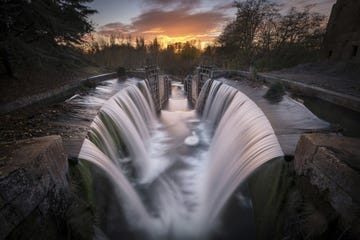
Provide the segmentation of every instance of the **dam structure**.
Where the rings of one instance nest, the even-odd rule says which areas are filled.
[[[195,72],[184,79],[159,74],[158,67],[150,66],[144,69],[128,72],[126,78],[112,79],[113,74],[107,74],[111,79],[102,81],[86,92],[68,96],[66,100],[55,107],[63,111],[45,109],[55,115],[42,131],[61,131],[61,137],[56,135],[31,139],[7,146],[9,157],[19,164],[1,168],[5,173],[1,179],[0,184],[5,202],[1,211],[2,221],[9,224],[1,228],[1,235],[14,238],[27,235],[22,229],[38,229],[43,237],[51,226],[56,226],[59,239],[70,232],[78,239],[276,239],[284,237],[295,239],[308,233],[314,236],[343,236],[342,225],[327,229],[335,222],[351,224],[356,221],[357,173],[349,167],[357,163],[348,161],[357,158],[341,153],[351,154],[356,153],[358,144],[355,139],[340,136],[330,125],[313,114],[300,100],[285,93],[275,102],[265,97],[271,88],[259,80],[249,79],[244,72],[218,69],[200,66]],[[39,230],[37,222],[49,221],[46,226]],[[307,226],[318,226],[309,233]],[[355,228],[346,235],[356,234]],[[329,214],[336,214],[336,218],[328,218]]]
[[[185,93],[183,83],[174,81],[165,85],[172,88],[167,101],[155,101],[151,82],[138,78],[131,84],[117,93],[104,103],[94,120],[87,138],[82,145],[79,158],[92,163],[102,169],[111,181],[117,198],[122,208],[130,230],[143,238],[156,239],[207,239],[219,225],[222,213],[229,200],[251,174],[268,161],[284,156],[284,154],[274,130],[268,118],[257,104],[241,91],[224,83],[224,79],[216,80],[210,79],[204,82],[199,94],[196,107],[192,108]],[[160,102],[162,102],[161,111],[157,111]]]

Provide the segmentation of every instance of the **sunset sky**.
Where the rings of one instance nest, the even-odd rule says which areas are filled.
[[[130,34],[134,37],[141,36],[148,40],[150,40],[156,37],[163,43],[176,42],[184,42],[190,40],[196,40],[201,41],[204,46],[209,43],[220,34],[225,24],[235,16],[235,10],[232,6],[233,0],[95,0],[89,5],[99,12],[90,18],[96,24],[96,28],[99,33],[106,34],[114,33],[126,35]],[[314,4],[313,10],[329,16],[332,6],[336,0],[273,0],[281,4],[285,11],[292,6],[299,7],[303,7],[310,4]]]

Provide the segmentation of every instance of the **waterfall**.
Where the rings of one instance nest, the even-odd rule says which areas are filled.
[[[119,195],[119,199],[121,199],[126,207],[124,207],[126,213],[129,219],[135,223],[140,224],[145,226],[149,226],[151,218],[144,206],[140,197],[131,184],[122,172],[116,166],[110,158],[103,153],[100,149],[87,139],[85,139],[80,153],[78,158],[85,159],[94,164],[105,171],[110,177],[112,181],[116,182],[115,186],[116,186],[115,192]]]
[[[207,98],[203,116],[204,120],[210,121],[216,128],[209,150],[209,157],[205,166],[200,208],[199,213],[200,220],[202,224],[214,223],[225,203],[231,195],[237,188],[253,171],[266,162],[272,159],[283,155],[282,151],[272,127],[264,114],[258,106],[244,94],[232,87],[217,81],[214,81]]]
[[[217,81],[213,81],[212,85],[211,85],[210,89],[203,112],[203,119],[207,121],[211,126],[212,127],[217,126],[217,125],[219,121],[222,117],[227,108],[230,104],[233,98],[238,91],[235,88],[223,86],[221,82]]]
[[[174,156],[175,153],[170,151],[168,135],[162,128],[156,117],[151,95],[147,83],[143,81],[132,85],[122,90],[105,103],[91,125],[87,140],[84,141],[79,158],[89,161],[103,169],[113,181],[129,222],[137,227],[152,239],[195,239],[206,237],[212,230],[227,201],[241,183],[258,167],[267,161],[283,154],[273,130],[269,122],[261,110],[246,96],[237,90],[218,81],[208,81],[200,94],[202,104],[196,105],[203,108],[202,123],[194,130],[199,133],[201,145],[194,147],[181,156]],[[209,142],[204,139],[204,135],[211,135],[210,145],[205,145]],[[139,185],[148,189],[140,193],[138,189]],[[145,193],[149,203],[144,201],[141,195]],[[174,161],[178,161],[175,167],[171,167]]]
[[[156,147],[157,143],[161,144],[161,140],[166,139],[162,134],[153,134],[158,125],[155,115],[154,107],[151,100],[151,96],[145,82],[143,81],[136,85],[131,85],[119,92],[104,104],[99,113],[95,118],[91,126],[89,134],[89,138],[116,166],[120,167],[130,159],[134,174],[139,183],[149,183],[169,164],[163,159],[153,158],[149,153],[149,149]]]

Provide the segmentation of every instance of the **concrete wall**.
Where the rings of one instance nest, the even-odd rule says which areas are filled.
[[[184,88],[187,95],[188,102],[191,107],[195,106],[196,101],[198,97],[197,77],[197,75],[196,74],[194,75],[188,75],[184,81]]]
[[[269,74],[264,74],[260,73],[255,77],[261,82],[270,84],[276,82],[280,82],[284,84],[286,88],[292,91],[302,94],[306,96],[315,97],[332,103],[355,111],[360,112],[360,99],[356,97],[344,94],[314,86],[286,79],[275,77]],[[206,69],[208,72],[207,76],[208,76],[212,79],[223,77],[231,79],[233,77],[238,77],[249,78],[250,73],[245,71],[231,70],[217,69]],[[189,101],[191,99],[194,104],[198,98],[198,94],[201,89],[201,81],[205,80],[204,75],[206,74],[195,74],[193,79],[188,79],[187,81],[191,86],[193,90],[191,95],[189,89],[187,92]],[[197,73],[200,71],[198,67]]]
[[[63,99],[74,94],[77,89],[81,86],[93,86],[102,81],[113,78],[117,77],[117,73],[109,73],[95,76],[75,82],[68,84],[58,88],[49,90],[43,93],[38,94],[25,97],[21,98],[9,103],[0,106],[0,114],[2,114],[16,110],[27,106],[41,102],[48,101],[55,101],[59,99]]]
[[[202,87],[208,79],[211,79],[213,75],[213,69],[212,67],[204,66],[201,66],[197,67],[193,75],[189,75],[185,80],[184,85],[188,100],[190,105],[195,106],[195,104],[201,91]]]
[[[165,105],[166,105],[168,100],[171,93],[171,81],[168,76],[164,75],[160,75],[159,78],[159,93],[160,105],[162,109]]]
[[[145,75],[149,85],[156,111],[159,112],[161,111],[162,107],[166,104],[170,94],[171,88],[171,80],[167,77],[163,75],[160,75],[159,68],[155,66],[147,66],[145,69]]]
[[[279,82],[283,83],[286,88],[294,92],[299,93],[305,96],[315,97],[332,103],[339,106],[350,109],[355,111],[360,112],[360,99],[354,96],[344,94],[314,86],[294,81],[286,79],[274,77],[268,74],[258,74],[258,79],[266,83],[270,83]]]

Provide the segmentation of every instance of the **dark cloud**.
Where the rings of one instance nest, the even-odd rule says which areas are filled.
[[[216,5],[215,5],[213,9],[216,10],[220,11],[221,10],[228,10],[234,8],[234,1],[229,1],[231,2],[220,3]]]
[[[185,9],[189,9],[190,8],[199,6],[201,4],[201,0],[143,0],[146,5],[153,6],[161,7],[165,8],[170,7]]]
[[[171,5],[176,3],[178,1],[174,0],[144,0],[145,3],[156,4]]]
[[[118,22],[114,22],[116,23],[109,23],[100,27],[98,32],[101,34],[109,35],[110,34],[130,34],[132,30],[131,27],[132,26],[126,25],[125,24]]]

